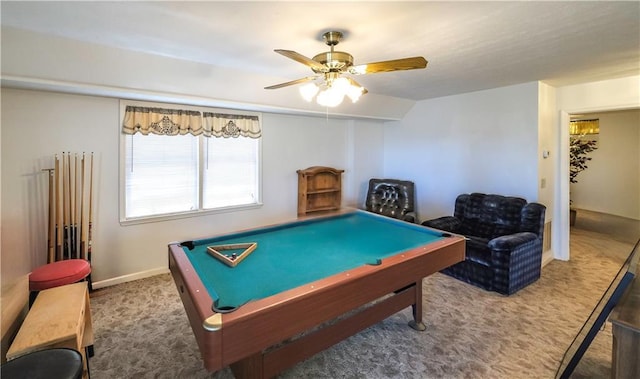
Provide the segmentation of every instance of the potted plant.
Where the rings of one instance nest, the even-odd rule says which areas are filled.
[[[587,156],[587,154],[597,149],[596,142],[595,140],[587,140],[572,136],[570,139],[570,183],[578,183],[576,178],[578,174],[588,168],[586,163],[593,158]],[[576,209],[570,208],[570,225],[574,225],[577,214]]]

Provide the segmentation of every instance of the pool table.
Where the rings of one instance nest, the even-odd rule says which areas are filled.
[[[169,266],[200,350],[206,370],[216,371],[230,365],[235,377],[270,377],[411,305],[414,318],[409,324],[417,330],[425,330],[422,320],[422,278],[463,260],[465,256],[465,242],[463,237],[359,210],[352,210],[330,215],[300,219],[290,222],[197,240],[169,243]],[[254,250],[233,267],[214,257],[206,248],[224,245],[247,245],[256,244]]]

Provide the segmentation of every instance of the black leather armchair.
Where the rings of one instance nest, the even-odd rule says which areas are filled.
[[[422,225],[467,236],[466,259],[442,271],[444,273],[479,287],[507,295],[514,293],[540,278],[544,223],[546,206],[536,203],[528,203],[522,198],[473,193],[459,195],[456,200],[454,216],[448,216],[422,222]]]
[[[417,222],[417,218],[415,210],[415,187],[414,183],[410,181],[391,179],[380,179],[374,178],[369,180],[369,185],[365,205],[367,211],[410,222]]]

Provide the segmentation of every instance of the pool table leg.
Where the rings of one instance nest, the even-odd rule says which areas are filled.
[[[412,306],[413,316],[414,319],[407,324],[412,328],[418,331],[425,331],[426,327],[422,320],[422,307],[423,303],[422,294],[422,278],[419,281],[415,283],[415,301]]]
[[[229,365],[236,379],[246,379],[244,378],[258,379],[265,378],[264,371],[264,362],[262,353],[257,353],[242,360]]]

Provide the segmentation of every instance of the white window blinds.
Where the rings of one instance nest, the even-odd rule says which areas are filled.
[[[216,209],[259,204],[260,172],[260,144],[261,128],[259,116],[193,110],[169,109],[158,107],[145,107],[126,105],[122,125],[123,141],[124,181],[123,185],[124,211],[123,220],[202,211]]]
[[[198,210],[198,138],[192,135],[176,136],[135,134],[126,138],[125,181],[126,218],[133,218]]]

